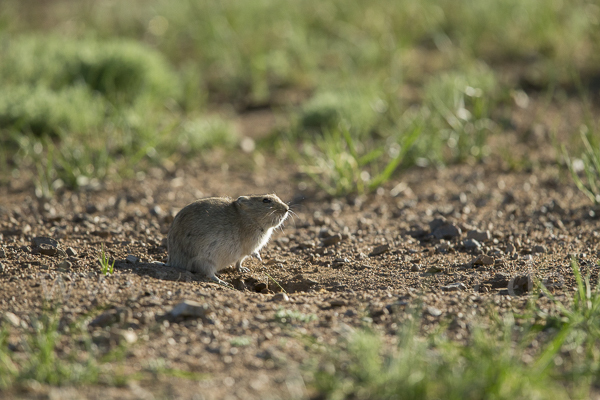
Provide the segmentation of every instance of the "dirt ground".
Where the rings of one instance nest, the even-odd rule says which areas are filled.
[[[281,399],[311,397],[310,376],[303,369],[315,344],[334,344],[355,328],[372,327],[391,341],[411,310],[419,310],[425,332],[444,321],[457,340],[468,335],[470,325],[494,306],[499,313],[523,309],[532,296],[541,308],[552,306],[546,297],[532,294],[540,282],[564,302],[569,300],[575,284],[569,258],[575,256],[585,274],[599,261],[599,213],[547,156],[543,145],[535,153],[538,166],[531,172],[513,172],[500,162],[409,170],[372,195],[332,199],[310,190],[295,170],[280,160],[225,164],[220,156],[178,168],[155,168],[131,181],[109,183],[96,190],[58,193],[52,200],[38,200],[31,185],[21,180],[0,188],[0,309],[5,313],[4,324],[15,325],[9,341],[15,352],[24,351],[18,333],[31,327],[33,317],[42,311],[44,303],[60,304],[61,330],[67,333],[72,322],[83,321],[100,353],[127,343],[124,359],[113,363],[113,376],[136,377],[123,385],[72,387],[55,387],[33,383],[11,390],[8,397],[61,399],[100,398]],[[289,203],[296,214],[262,251],[263,262],[250,258],[245,264],[251,271],[242,275],[232,268],[219,275],[236,289],[225,288],[196,275],[161,265],[167,258],[166,234],[176,212],[195,198],[209,196],[274,193]],[[98,260],[103,243],[115,266],[114,275],[102,276]],[[68,352],[76,344],[70,335],[65,335],[58,352]],[[532,149],[517,140],[518,132],[504,141],[515,139],[514,154]],[[192,300],[182,315],[174,315],[184,307],[173,307]]]

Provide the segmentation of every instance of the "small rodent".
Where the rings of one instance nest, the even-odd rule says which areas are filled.
[[[261,195],[242,196],[234,200],[228,197],[216,197],[200,199],[184,207],[175,217],[168,234],[168,257],[167,266],[183,269],[188,271],[202,273],[215,282],[222,284],[227,284],[216,277],[215,273],[235,263],[239,272],[249,272],[247,268],[242,267],[243,260],[250,255],[260,258],[259,250],[266,245],[274,229],[280,226],[289,215],[290,207],[274,194]]]

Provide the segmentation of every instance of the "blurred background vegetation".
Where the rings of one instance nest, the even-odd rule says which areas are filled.
[[[579,0],[448,0],[347,2],[339,0],[257,1],[143,0],[66,1],[3,0],[0,4],[0,163],[3,183],[33,170],[38,196],[50,196],[58,188],[87,186],[108,178],[126,177],[153,164],[172,165],[216,147],[235,150],[241,141],[240,131],[233,122],[245,114],[265,110],[279,116],[268,141],[256,136],[257,149],[293,159],[322,188],[332,195],[375,189],[399,168],[462,162],[482,162],[494,153],[489,138],[510,129],[510,110],[527,102],[530,96],[553,99],[557,91],[578,98],[587,108],[597,94],[600,77],[600,2]],[[598,140],[593,116],[584,121],[587,133],[580,151],[597,153]],[[593,156],[587,163],[592,173],[582,177],[584,186],[600,176],[600,168],[593,169]],[[249,151],[256,146],[241,146]]]

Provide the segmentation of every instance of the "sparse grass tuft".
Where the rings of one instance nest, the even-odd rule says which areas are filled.
[[[571,174],[572,178],[580,191],[581,191],[596,205],[600,204],[600,146],[596,139],[593,145],[590,139],[593,138],[586,128],[581,133],[581,139],[584,146],[583,152],[581,158],[573,160],[569,155],[565,147],[562,147],[563,156]],[[583,178],[579,176],[582,171]]]
[[[304,314],[299,311],[295,310],[288,310],[281,308],[277,310],[275,316],[275,320],[282,324],[292,324],[303,323],[301,324],[309,323],[318,319],[315,314]]]
[[[114,270],[114,267],[115,261],[114,259],[111,265],[109,259],[108,254],[105,254],[105,247],[103,242],[101,252],[99,256],[99,260],[101,267],[101,273],[104,275],[113,274]]]

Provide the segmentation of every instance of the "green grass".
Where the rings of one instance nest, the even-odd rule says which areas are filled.
[[[314,314],[304,314],[299,311],[295,310],[288,310],[281,308],[276,311],[275,320],[282,324],[304,324],[309,323],[318,319],[318,317]]]
[[[582,192],[596,205],[600,204],[600,151],[599,140],[591,133],[586,129],[581,132],[581,141],[584,147],[579,158],[575,160],[570,157],[564,145],[562,148],[562,153],[573,180],[580,191]]]
[[[357,331],[333,348],[322,347],[311,363],[307,363],[305,375],[315,393],[315,398],[330,399],[389,399],[393,398],[426,399],[444,398],[449,399],[533,399],[588,398],[599,382],[600,355],[597,348],[600,338],[600,292],[597,285],[592,287],[589,276],[582,277],[576,262],[571,261],[577,286],[572,302],[566,305],[559,302],[549,293],[545,292],[555,304],[557,312],[549,313],[532,305],[527,314],[518,316],[518,322],[510,312],[502,318],[492,316],[489,320],[473,324],[466,342],[453,340],[443,327],[426,336],[419,332],[420,320],[416,314],[399,322],[397,345],[386,344],[381,335],[368,330]]]
[[[113,274],[114,270],[114,267],[115,259],[111,265],[109,259],[108,254],[105,254],[105,249],[104,244],[103,242],[101,252],[99,256],[99,261],[101,268],[101,273],[104,275]]]
[[[512,89],[550,90],[553,86],[575,86],[574,75],[585,80],[598,74],[600,48],[599,9],[595,2],[579,0],[570,3],[538,0],[427,1],[419,2],[383,0],[351,4],[341,0],[290,2],[263,0],[254,2],[185,0],[175,5],[165,0],[96,3],[88,0],[73,3],[60,0],[45,3],[43,9],[18,0],[5,0],[0,6],[0,85],[0,144],[4,168],[18,171],[22,167],[35,172],[39,195],[48,196],[59,187],[78,188],[82,183],[130,176],[150,165],[197,156],[214,147],[231,148],[238,140],[229,120],[234,111],[245,111],[257,107],[270,107],[283,114],[290,126],[271,142],[306,148],[296,158],[304,170],[316,169],[320,187],[332,195],[373,190],[407,166],[484,161],[490,156],[489,135],[499,131],[498,117],[509,106],[506,95]],[[411,132],[415,121],[422,131],[401,159],[395,158],[397,147]],[[352,139],[334,144],[339,131],[348,131]]]
[[[0,389],[6,389],[25,386],[32,381],[56,386],[89,384],[114,381],[115,379],[103,361],[103,356],[94,345],[86,329],[76,324],[70,327],[67,334],[60,327],[60,314],[57,309],[48,309],[36,316],[31,317],[30,328],[10,328],[5,323],[0,331]],[[19,337],[19,344],[22,348],[20,352],[9,349],[9,339]],[[17,330],[17,336],[11,335],[11,330]]]

